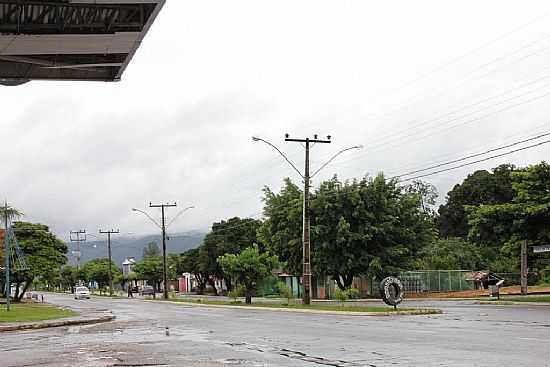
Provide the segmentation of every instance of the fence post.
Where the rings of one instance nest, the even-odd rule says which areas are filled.
[[[441,292],[441,270],[438,270],[438,292]]]

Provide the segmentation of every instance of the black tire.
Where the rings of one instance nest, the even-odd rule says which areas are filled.
[[[403,285],[399,279],[395,277],[387,277],[381,281],[379,289],[383,301],[388,305],[392,306],[396,306],[403,301],[404,291]]]

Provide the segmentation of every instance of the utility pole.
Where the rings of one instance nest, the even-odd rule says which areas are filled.
[[[4,243],[5,247],[4,249],[5,271],[5,280],[6,302],[6,310],[10,312],[10,298],[11,294],[10,277],[10,253],[8,233],[8,211],[7,200],[4,207],[4,226],[5,230],[4,235]]]
[[[285,134],[285,141],[290,142],[296,142],[305,144],[305,169],[303,177],[304,179],[303,214],[303,284],[304,288],[303,297],[303,304],[309,305],[311,302],[311,258],[310,231],[310,217],[309,200],[310,178],[310,167],[309,163],[310,151],[310,143],[331,143],[331,137],[328,135],[326,140],[320,139],[315,134],[313,139],[308,138],[300,139],[289,138],[289,134]]]
[[[523,295],[527,295],[528,293],[528,288],[527,279],[528,275],[527,260],[528,255],[527,250],[527,240],[523,240],[521,244],[521,294]]]
[[[76,257],[77,261],[77,271],[80,267],[80,263],[81,253],[80,243],[86,241],[86,230],[79,230],[77,231],[70,231],[70,241],[72,242],[76,242],[76,251],[73,251],[73,253]],[[79,236],[81,235],[85,236],[82,238]],[[73,235],[76,235],[76,238],[73,237]]]
[[[161,231],[162,229],[162,239],[163,261],[163,284],[164,282],[163,297],[164,299],[168,299],[167,278],[167,268],[166,245],[166,236],[165,213],[165,208],[172,207],[176,207],[177,205],[176,203],[170,204],[162,204],[154,205],[150,203],[149,206],[151,208],[161,208],[162,214]]]
[[[113,295],[113,287],[112,266],[112,261],[111,240],[111,234],[119,234],[120,232],[119,230],[115,230],[117,231],[111,229],[110,231],[105,231],[99,230],[100,235],[101,234],[107,234],[108,238],[108,248],[109,268],[109,293],[112,298]]]
[[[277,151],[298,174],[304,181],[303,217],[303,280],[304,290],[302,298],[303,304],[309,305],[311,301],[311,263],[310,226],[309,197],[310,179],[314,177],[324,168],[340,155],[345,152],[356,149],[362,149],[362,146],[354,146],[343,149],[338,152],[311,174],[310,175],[309,155],[310,143],[331,143],[331,136],[329,135],[325,139],[318,139],[318,135],[314,135],[314,138],[299,139],[289,138],[289,134],[285,134],[285,141],[290,142],[297,142],[304,145],[305,149],[305,171],[303,175],[300,171],[284,153],[276,146],[268,141],[253,135],[252,140],[256,142],[260,141],[270,146]]]

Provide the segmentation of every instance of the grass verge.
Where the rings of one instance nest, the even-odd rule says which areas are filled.
[[[218,301],[201,299],[203,300],[181,299],[169,299],[169,301],[176,302],[191,303],[209,305],[238,306],[251,307],[256,307],[276,309],[286,309],[309,310],[329,311],[352,312],[383,313],[405,311],[415,311],[418,309],[410,308],[397,308],[397,311],[392,307],[355,306],[312,304],[311,305],[295,304],[258,303],[248,304],[242,302]]]
[[[503,301],[512,303],[515,302],[522,302],[545,303],[550,303],[550,295],[527,295],[525,296],[501,296],[500,299],[501,303]],[[484,298],[480,298],[479,301],[484,302],[492,304],[499,302],[496,298],[490,299]]]
[[[17,303],[11,305],[11,310],[7,312],[4,304],[0,309],[0,323],[15,322],[25,322],[49,320],[75,316],[78,315],[76,312],[69,310],[46,304],[32,303]]]

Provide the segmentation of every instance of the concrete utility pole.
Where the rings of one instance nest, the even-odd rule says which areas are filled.
[[[311,262],[310,227],[310,215],[309,200],[310,178],[310,166],[309,162],[310,156],[310,143],[331,143],[331,137],[327,135],[327,140],[319,139],[315,134],[313,139],[308,138],[300,139],[289,138],[289,134],[285,134],[285,141],[290,142],[305,143],[305,168],[303,177],[304,179],[303,214],[303,284],[304,288],[303,297],[303,304],[309,305],[311,302]]]
[[[311,264],[310,225],[309,198],[310,180],[312,178],[341,154],[347,151],[355,149],[361,149],[363,146],[354,146],[343,149],[335,154],[311,175],[310,174],[309,155],[310,143],[331,143],[331,136],[329,135],[326,140],[322,139],[318,139],[318,135],[314,135],[314,138],[298,139],[289,138],[289,134],[285,134],[285,141],[290,142],[297,142],[301,144],[305,144],[305,171],[303,175],[281,150],[271,143],[258,137],[253,136],[251,140],[263,142],[270,146],[278,152],[304,180],[303,218],[303,280],[304,290],[302,298],[303,304],[310,304],[311,300]]]
[[[79,230],[77,231],[70,231],[70,241],[72,242],[76,242],[77,249],[72,253],[76,256],[77,262],[76,266],[78,270],[80,268],[80,264],[81,252],[80,243],[86,241],[86,230]],[[82,238],[79,236],[81,235],[85,236]],[[73,235],[76,235],[76,238],[73,237]]]
[[[176,207],[177,205],[176,203],[170,204],[162,204],[154,205],[150,203],[149,206],[151,208],[161,208],[162,214],[161,231],[162,229],[162,239],[163,261],[163,284],[164,282],[163,297],[164,299],[168,299],[168,294],[167,273],[167,268],[166,245],[166,236],[165,213],[165,208],[170,207]]]
[[[6,310],[10,312],[10,298],[11,294],[10,277],[10,253],[8,233],[8,211],[7,200],[4,206],[4,226],[5,230],[4,235],[4,245],[5,245],[4,249],[5,271],[5,280],[6,302]]]
[[[528,267],[527,260],[528,256],[527,249],[527,242],[525,239],[521,244],[521,294],[523,295],[527,295],[528,293],[528,286],[527,282],[528,274]]]
[[[112,230],[106,231],[99,230],[100,235],[101,234],[107,234],[108,238],[108,248],[109,268],[109,292],[110,296],[113,296],[113,287],[112,266],[112,261],[111,240],[111,234],[119,234],[120,232],[119,230],[115,230],[117,231],[110,229]]]

